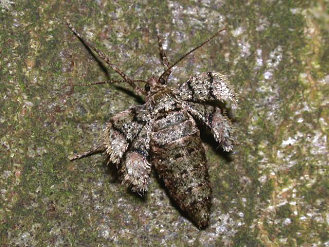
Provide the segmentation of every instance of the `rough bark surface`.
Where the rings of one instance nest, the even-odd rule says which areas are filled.
[[[328,230],[329,195],[328,184],[329,60],[328,1],[270,1],[266,0],[254,1],[209,0],[201,1],[55,1],[13,1],[0,0],[0,246],[7,246],[225,246],[328,246]],[[148,197],[144,200],[129,194],[114,178],[98,156],[72,163],[67,158],[67,154],[86,149],[96,140],[109,120],[118,113],[143,103],[139,99],[131,97],[131,93],[109,85],[86,87],[73,87],[72,85],[117,78],[111,70],[103,70],[93,57],[62,22],[67,16],[82,33],[130,76],[139,79],[144,79],[155,73],[161,73],[162,67],[159,61],[155,27],[158,22],[169,61],[173,61],[219,29],[226,25],[227,31],[191,56],[173,71],[170,83],[177,85],[199,72],[217,71],[228,76],[239,96],[239,108],[234,125],[239,143],[229,157],[222,154],[213,141],[205,146],[213,197],[209,227],[201,232],[175,209],[161,187],[151,175]],[[201,133],[201,138],[207,142],[207,137]]]

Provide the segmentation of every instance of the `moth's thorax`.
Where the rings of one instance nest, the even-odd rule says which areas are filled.
[[[173,94],[172,90],[168,88],[162,88],[164,89],[160,90],[153,94],[148,97],[149,106],[151,107],[152,111],[152,113],[156,115],[158,113],[164,113],[179,109],[180,108],[180,104],[179,103]]]

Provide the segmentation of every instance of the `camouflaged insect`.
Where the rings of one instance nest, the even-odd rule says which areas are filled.
[[[150,179],[151,169],[154,168],[159,177],[163,182],[171,198],[186,215],[200,228],[205,228],[209,222],[212,192],[209,180],[208,167],[203,146],[200,137],[200,132],[197,126],[196,122],[202,123],[208,127],[218,144],[226,151],[231,151],[234,143],[231,120],[224,114],[226,108],[233,110],[237,107],[234,93],[225,76],[219,73],[213,72],[203,73],[193,76],[177,88],[167,87],[167,81],[173,67],[191,53],[215,37],[220,31],[182,57],[174,63],[170,65],[162,46],[162,40],[158,34],[158,38],[161,62],[166,69],[160,77],[152,77],[147,81],[131,79],[120,70],[100,51],[83,38],[68,21],[69,28],[91,49],[95,52],[128,83],[132,86],[136,93],[145,98],[145,104],[132,107],[113,116],[108,123],[104,135],[104,141],[97,147],[87,152],[71,157],[71,161],[99,153],[105,153],[108,162],[116,165],[122,176],[122,181],[133,191],[141,195],[147,191]],[[143,82],[147,85],[142,89],[137,86],[136,82]]]

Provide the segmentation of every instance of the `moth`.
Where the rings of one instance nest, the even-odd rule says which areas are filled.
[[[113,116],[108,122],[100,144],[86,152],[72,156],[69,160],[76,160],[96,154],[104,153],[108,164],[115,165],[121,175],[122,183],[135,192],[142,196],[147,192],[151,172],[154,168],[158,176],[162,181],[170,197],[183,213],[200,229],[206,228],[209,223],[212,191],[209,180],[208,167],[205,155],[205,151],[200,138],[200,132],[198,123],[204,124],[211,132],[215,140],[224,151],[231,151],[235,142],[232,123],[225,111],[237,109],[237,101],[233,90],[226,77],[220,73],[214,72],[201,73],[190,78],[176,87],[168,87],[167,82],[173,68],[187,56],[213,39],[225,29],[220,30],[202,43],[185,54],[174,63],[170,63],[164,50],[162,39],[158,33],[158,43],[161,63],[165,71],[159,76],[153,76],[146,80],[136,80],[132,79],[118,68],[106,55],[82,37],[68,20],[67,25],[79,39],[102,59],[118,74],[122,77],[123,81],[131,86],[136,94],[142,96],[145,100],[145,104],[134,106]],[[144,83],[146,88],[141,88],[138,84]]]

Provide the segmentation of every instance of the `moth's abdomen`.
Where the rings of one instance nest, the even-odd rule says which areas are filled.
[[[203,228],[208,225],[211,202],[211,189],[209,181],[208,170],[204,149],[202,145],[198,130],[193,118],[186,111],[176,111],[170,113],[163,118],[159,119],[154,122],[151,140],[152,162],[159,176],[163,181],[166,188],[170,196],[180,208],[199,228]]]

